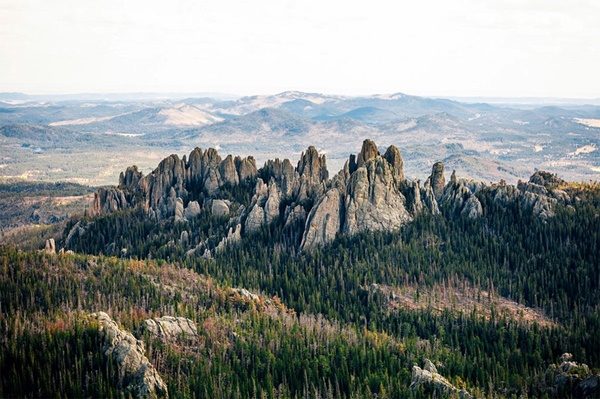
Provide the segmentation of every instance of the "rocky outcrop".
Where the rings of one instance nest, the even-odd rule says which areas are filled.
[[[190,201],[186,207],[185,206],[184,214],[184,218],[188,220],[189,220],[197,216],[201,213],[201,209],[199,204],[198,201]]]
[[[394,146],[389,146],[384,156],[380,155],[376,145],[370,140],[365,140],[357,157],[351,156],[344,168],[330,183],[332,187],[317,202],[308,215],[302,244],[302,248],[312,248],[332,240],[338,233],[353,234],[363,231],[394,230],[413,219],[413,217],[424,210],[438,212],[437,203],[430,200],[431,195],[416,182],[407,182],[404,175],[402,158],[399,150]],[[421,198],[423,194],[428,197],[426,203]]]
[[[387,149],[384,157],[392,167],[395,176],[398,181],[401,181],[405,179],[403,167],[404,165],[402,157],[400,152],[398,148],[394,145],[390,145]]]
[[[144,342],[136,339],[131,333],[123,330],[104,312],[92,313],[90,318],[97,323],[99,331],[102,336],[104,343],[102,350],[106,356],[116,363],[119,377],[118,384],[126,393],[138,398],[151,398],[168,397],[167,387],[154,367],[145,356]]]
[[[229,214],[230,210],[229,205],[230,207],[230,202],[226,200],[218,199],[213,199],[211,202],[211,213],[215,216],[219,217],[226,216]]]
[[[536,171],[530,178],[528,182],[542,186],[548,189],[555,189],[559,186],[564,185],[566,182],[558,177],[557,175],[549,172],[543,171]]]
[[[85,234],[84,222],[85,221],[81,220],[74,225],[73,226],[68,233],[65,239],[65,247],[69,247],[71,244],[73,240],[82,235]]]
[[[321,197],[316,205],[311,210],[308,216],[301,245],[302,249],[310,249],[324,244],[333,240],[341,230],[342,224],[344,202],[343,195],[338,188],[332,188]]]
[[[193,338],[197,337],[197,326],[193,321],[183,317],[163,316],[163,317],[145,320],[142,326],[142,331],[150,334],[160,339],[168,341],[170,340],[185,339]]]
[[[56,254],[56,247],[54,238],[50,238],[45,241],[45,245],[44,252],[47,254],[53,255]]]
[[[239,183],[239,175],[234,162],[232,155],[228,155],[220,164],[219,167],[221,182],[221,184],[225,184],[236,185]]]
[[[176,222],[180,222],[185,221],[184,214],[184,206],[183,201],[182,199],[178,197],[175,201],[174,220]]]
[[[303,206],[299,205],[293,206],[295,207],[289,206],[287,207],[285,213],[284,217],[285,221],[285,226],[290,226],[297,222],[302,222],[303,224],[306,220],[307,215],[306,211]]]
[[[125,172],[121,172],[119,178],[119,188],[122,189],[135,190],[140,181],[143,175],[138,169],[135,165],[127,168]]]
[[[118,188],[101,188],[94,194],[94,198],[91,207],[88,212],[88,215],[93,217],[118,211],[129,207],[130,206],[123,191]]]
[[[326,165],[326,159],[325,155],[320,155],[314,146],[310,146],[306,151],[302,153],[296,169],[298,176],[298,191],[296,195],[298,201],[302,201],[308,198],[314,198],[324,192],[324,183],[328,180],[329,174]]]
[[[257,182],[249,213],[246,218],[245,225],[245,230],[249,232],[258,230],[261,226],[270,224],[280,216],[280,208],[281,200],[283,195],[274,177],[272,177],[267,185],[259,178]]]
[[[344,233],[353,234],[362,231],[395,230],[413,218],[405,208],[406,199],[400,191],[398,182],[392,165],[385,159],[378,155],[374,158],[368,158],[351,176],[347,185],[345,205],[345,217],[343,229]],[[368,144],[368,148],[363,150],[359,156],[359,162],[362,156],[368,157],[372,154],[374,144]]]
[[[358,155],[356,164],[358,168],[364,165],[369,161],[374,159],[379,156],[379,152],[375,143],[371,140],[367,139],[368,140],[364,140],[360,153]]]
[[[359,153],[350,156],[343,169],[330,180],[325,158],[313,145],[302,153],[296,167],[287,159],[268,160],[258,172],[255,159],[228,156],[222,159],[215,149],[194,149],[187,159],[172,155],[164,159],[153,172],[144,177],[134,165],[121,174],[118,187],[98,189],[88,215],[95,216],[128,208],[139,207],[146,211],[148,216],[157,220],[172,218],[177,222],[191,219],[199,215],[203,208],[218,216],[230,217],[229,226],[243,225],[242,234],[258,230],[262,226],[277,222],[289,226],[304,222],[302,248],[312,248],[332,240],[339,234],[353,234],[364,231],[394,230],[409,222],[422,213],[441,214],[452,217],[479,218],[487,211],[482,204],[516,205],[543,219],[554,216],[557,203],[568,204],[572,201],[567,192],[560,189],[565,182],[550,173],[538,171],[526,182],[521,182],[515,187],[504,182],[488,185],[468,179],[459,179],[454,171],[449,182],[445,182],[443,162],[435,162],[426,183],[405,179],[402,155],[396,146],[390,145],[382,156],[373,140],[365,140]],[[234,204],[221,198],[240,198],[234,186],[255,178],[256,183],[250,204]]]
[[[444,171],[444,164],[441,162],[437,162],[433,165],[431,174],[429,179],[431,187],[436,199],[439,200],[443,194],[445,186],[446,186],[445,182]]]
[[[564,191],[547,187],[533,182],[531,180],[539,181],[535,174],[529,182],[519,182],[516,187],[508,184],[502,181],[489,187],[489,191],[493,196],[495,202],[502,205],[507,205],[516,204],[525,210],[532,212],[532,214],[543,219],[554,217],[556,205],[559,203],[567,204],[570,200],[569,196]],[[536,172],[538,176],[540,176],[540,172]],[[550,183],[549,187],[553,187]]]
[[[438,201],[435,196],[433,189],[430,184],[429,178],[425,183],[423,188],[421,190],[421,195],[422,201],[425,207],[428,208],[431,213],[435,215],[440,213]]]
[[[476,190],[472,184],[468,181],[463,179],[457,179],[454,171],[451,180],[444,189],[439,201],[442,205],[448,209],[451,214],[457,217],[477,218],[483,216],[483,209],[481,203],[475,194]],[[443,170],[443,165],[441,169]]]
[[[241,224],[238,224],[234,227],[236,228],[230,227],[227,234],[217,245],[214,252],[219,253],[226,249],[225,248],[238,242],[241,240]]]
[[[256,160],[251,156],[244,158],[237,157],[234,159],[240,182],[256,177],[257,173]]]
[[[212,196],[218,192],[220,188],[226,185],[233,186],[256,176],[257,172],[255,160],[251,157],[244,158],[228,156],[222,159],[216,150],[211,148],[205,151],[199,148],[195,148],[186,160],[185,155],[181,160],[177,155],[173,154],[161,161],[156,169],[146,176],[139,172],[136,166],[129,167],[120,175],[118,187],[100,189],[97,193],[89,213],[92,216],[138,206],[160,218],[173,217],[175,211],[172,192],[185,203],[193,201],[198,201],[200,192]]]
[[[298,180],[299,176],[289,160],[285,158],[282,162],[278,157],[276,159],[267,161],[262,169],[262,173],[267,182],[273,180],[278,184],[282,195],[289,197],[295,195],[298,189],[299,184]]]
[[[281,199],[280,191],[278,187],[273,180],[271,181],[268,186],[267,198],[264,207],[265,212],[264,213],[265,220],[264,221],[265,224],[269,224],[279,217],[279,210]]]
[[[545,372],[544,379],[541,383],[543,392],[547,393],[554,397],[570,397],[591,398],[600,396],[600,375],[591,371],[587,364],[577,362],[573,360],[573,356],[569,353],[564,353],[560,359],[560,363],[556,364],[551,364]]]
[[[357,158],[351,156],[344,168],[333,180],[332,187],[317,202],[308,215],[301,248],[312,248],[332,240],[338,233],[353,234],[363,231],[394,230],[412,219],[414,214],[422,209],[419,187],[404,183],[403,163],[399,150],[391,145],[383,156],[379,155],[376,144],[370,140],[365,140]],[[407,201],[402,191],[403,185],[412,195],[412,208],[415,212],[411,214],[407,209]]]
[[[443,397],[450,397],[454,396],[465,399],[471,399],[472,395],[467,391],[463,389],[459,389],[449,382],[446,378],[439,374],[434,364],[430,360],[425,359],[423,368],[414,365],[412,371],[412,379],[410,389],[416,390],[422,387],[425,390],[436,396],[440,395]]]

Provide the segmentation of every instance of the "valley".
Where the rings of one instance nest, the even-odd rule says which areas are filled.
[[[331,167],[338,169],[365,137],[371,137],[382,145],[396,144],[406,155],[406,168],[414,177],[426,178],[429,164],[440,159],[465,176],[487,181],[505,180],[513,183],[532,174],[532,166],[551,171],[571,180],[586,181],[598,179],[599,157],[600,129],[592,123],[600,114],[598,105],[543,105],[536,107],[513,104],[466,103],[398,94],[357,97],[323,95],[313,93],[285,92],[276,95],[243,97],[229,100],[210,98],[144,98],[136,100],[124,95],[122,101],[85,97],[80,100],[25,97],[17,103],[0,98],[0,175],[4,178],[14,177],[48,181],[66,180],[93,185],[111,184],[118,175],[118,171],[134,163],[147,172],[161,159],[172,153],[188,153],[195,147],[214,147],[229,153],[254,156],[260,164],[274,157],[296,158],[305,147],[313,145],[326,154]]]

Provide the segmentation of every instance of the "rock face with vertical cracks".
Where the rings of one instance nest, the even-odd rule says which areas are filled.
[[[406,199],[400,191],[398,179],[393,166],[387,160],[380,156],[368,160],[352,174],[347,185],[345,207],[345,215],[343,233],[352,234],[366,230],[372,231],[396,229],[413,218],[405,208]]]
[[[382,157],[373,141],[365,139],[360,153],[356,158],[351,156],[344,169],[335,179],[336,186],[327,191],[319,200],[308,215],[301,248],[309,249],[330,241],[339,233],[352,234],[364,231],[394,230],[413,219],[413,215],[406,209],[407,201],[402,189],[413,190],[413,199],[415,199],[414,188],[404,184],[403,160],[398,149],[394,146],[390,146]],[[422,210],[419,190],[416,200],[420,203],[413,208]]]

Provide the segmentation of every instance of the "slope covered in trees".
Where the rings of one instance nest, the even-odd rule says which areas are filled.
[[[116,377],[118,366],[101,354],[102,337],[87,315],[102,310],[144,342],[147,356],[167,385],[170,397],[345,397],[429,397],[436,392],[415,382],[414,367],[430,360],[456,390],[463,389],[476,397],[566,397],[584,394],[572,386],[555,387],[556,379],[546,371],[566,352],[592,368],[585,377],[600,367],[600,187],[596,184],[572,184],[540,171],[517,187],[504,184],[484,185],[453,176],[446,185],[441,164],[436,164],[424,187],[403,177],[400,152],[388,149],[383,156],[369,142],[338,176],[328,180],[323,158],[310,149],[295,168],[277,160],[254,172],[252,159],[220,159],[215,153],[198,151],[189,160],[171,157],[147,178],[131,167],[122,177],[119,187],[99,190],[91,215],[70,221],[57,245],[76,253],[51,255],[2,247],[0,277],[2,345],[0,395],[41,396],[59,391],[59,396],[115,396],[127,394]],[[199,331],[192,339],[168,341],[143,329],[147,320],[166,316],[187,317]],[[399,222],[394,228],[374,229],[385,217]],[[338,213],[337,226],[330,231],[328,222]],[[362,220],[369,228],[353,230]],[[306,245],[309,236],[324,238]],[[316,228],[320,234],[306,234]]]

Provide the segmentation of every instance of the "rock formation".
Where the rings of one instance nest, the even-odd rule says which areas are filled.
[[[481,203],[518,206],[543,220],[554,216],[557,204],[568,204],[573,200],[561,188],[566,183],[551,173],[538,171],[526,182],[520,182],[517,186],[509,185],[504,182],[488,185],[468,179],[457,178],[455,171],[446,185],[443,162],[435,162],[425,183],[406,179],[403,168],[404,163],[399,149],[391,144],[382,156],[373,140],[365,140],[359,153],[350,156],[343,169],[330,180],[325,157],[312,146],[302,153],[296,167],[287,159],[268,160],[259,171],[253,157],[242,158],[229,155],[222,159],[215,149],[203,150],[195,147],[187,159],[172,155],[163,160],[154,171],[145,176],[133,165],[122,173],[117,187],[98,189],[88,215],[95,216],[129,208],[141,208],[152,218],[158,221],[169,219],[181,222],[195,217],[205,210],[216,216],[229,218],[229,226],[242,225],[241,234],[250,233],[277,221],[286,227],[304,222],[301,247],[306,250],[329,242],[339,234],[353,234],[365,231],[386,231],[398,229],[422,213],[439,214],[443,212],[445,217],[480,218],[488,212]],[[233,203],[223,198],[234,198],[234,186],[256,181],[250,203]],[[80,226],[71,230],[67,242],[86,231]],[[216,248],[202,247],[203,252],[208,255]],[[215,242],[228,243],[226,235]]]
[[[574,397],[591,398],[600,396],[600,374],[593,373],[586,364],[575,362],[571,353],[566,353],[561,356],[560,364],[551,364],[546,371],[542,385],[542,390],[555,397]]]
[[[119,326],[104,312],[92,313],[90,317],[98,323],[98,328],[104,340],[103,353],[117,363],[119,379],[118,383],[123,389],[126,392],[137,398],[151,398],[168,397],[167,387],[154,367],[145,356],[145,349],[142,341],[138,340],[130,333],[119,328]]]
[[[219,167],[221,182],[224,184],[237,185],[239,182],[239,175],[234,162],[232,155],[228,155],[220,164]]]
[[[301,247],[307,249],[331,241],[338,233],[353,234],[363,231],[393,230],[410,221],[413,217],[406,208],[406,199],[401,190],[404,180],[403,163],[398,148],[390,146],[383,157],[379,153],[376,144],[370,140],[365,140],[358,156],[356,165],[354,165],[354,157],[350,158],[345,167],[334,179],[336,183],[319,200],[308,215]]]
[[[222,160],[216,150],[211,148],[205,151],[199,148],[195,148],[186,160],[185,155],[181,160],[177,155],[173,154],[161,161],[156,169],[146,176],[142,175],[135,166],[130,167],[120,175],[119,186],[112,188],[102,188],[97,192],[89,214],[94,216],[119,210],[139,206],[147,211],[155,214],[160,218],[173,217],[176,209],[169,201],[173,191],[176,198],[181,198],[185,204],[189,201],[198,201],[194,196],[201,192],[212,196],[222,187],[226,185],[234,186],[257,175],[257,171],[254,159],[250,157],[246,158],[233,158],[230,154]]]
[[[185,219],[189,220],[197,216],[201,213],[201,209],[199,204],[198,201],[190,201],[186,207],[184,211],[184,215]]]
[[[226,236],[219,242],[215,248],[215,252],[218,253],[222,252],[226,247],[235,244],[241,240],[241,224],[237,224],[234,228],[230,227]]]
[[[91,207],[88,212],[89,216],[97,216],[101,214],[114,212],[128,207],[129,205],[124,193],[120,188],[101,188],[94,194],[94,198]]]
[[[56,247],[54,238],[50,238],[45,241],[45,245],[44,252],[47,254],[53,255],[56,254]]]
[[[399,181],[401,181],[405,179],[403,167],[404,165],[399,149],[395,145],[390,145],[386,151],[384,157],[388,162],[392,166],[394,174]]]
[[[400,191],[398,181],[395,175],[393,167],[387,160],[378,155],[373,158],[367,158],[351,176],[347,185],[345,205],[345,217],[343,231],[348,234],[352,234],[362,231],[391,230],[396,229],[408,221],[412,219],[405,207],[406,199]],[[377,150],[374,144],[365,150],[364,145],[358,160],[362,158],[362,153],[366,151],[366,156]]]
[[[444,187],[446,186],[445,182],[444,171],[444,164],[441,162],[434,163],[430,177],[430,184],[436,199],[439,200],[444,192]]]
[[[455,216],[460,216],[470,218],[476,218],[483,215],[483,209],[481,204],[475,194],[476,190],[470,185],[468,181],[463,179],[457,179],[454,171],[451,180],[444,189],[439,201],[446,208]],[[434,181],[432,171],[431,181]],[[443,171],[443,166],[441,168]]]
[[[298,191],[296,195],[298,201],[302,201],[308,198],[313,198],[323,193],[324,189],[324,185],[323,183],[327,181],[329,175],[326,166],[326,160],[325,155],[320,155],[314,146],[309,146],[307,151],[302,153],[296,169],[299,176],[298,180]]]
[[[140,180],[144,176],[138,169],[135,165],[127,168],[125,172],[121,172],[119,179],[119,188],[132,190],[136,188]]]
[[[237,169],[240,182],[253,178],[257,175],[257,171],[256,162],[252,156],[245,158],[236,157],[235,160],[236,169]]]
[[[468,399],[472,398],[472,395],[464,389],[459,389],[450,383],[446,378],[439,374],[434,364],[430,360],[425,359],[423,368],[414,365],[412,371],[412,379],[410,388],[415,390],[421,387],[431,391],[431,394],[436,396],[439,395],[442,397],[456,396],[463,399]]]
[[[215,199],[211,201],[211,213],[215,216],[226,216],[228,215],[230,210],[229,208],[230,202],[226,200],[216,199]]]
[[[183,317],[163,316],[163,317],[145,320],[142,327],[143,332],[147,332],[156,337],[165,340],[174,340],[182,338],[192,338],[197,337],[197,329],[196,325],[193,321]]]
[[[184,214],[184,206],[183,201],[182,199],[178,197],[175,201],[175,210],[174,221],[177,222],[185,221]]]
[[[336,237],[337,233],[341,231],[343,214],[343,195],[338,188],[332,188],[322,197],[312,209],[308,215],[301,247],[307,249],[313,248],[331,241]]]
[[[363,143],[361,150],[357,158],[357,168],[362,166],[369,161],[376,158],[379,154],[376,144],[372,140],[366,139]]]

